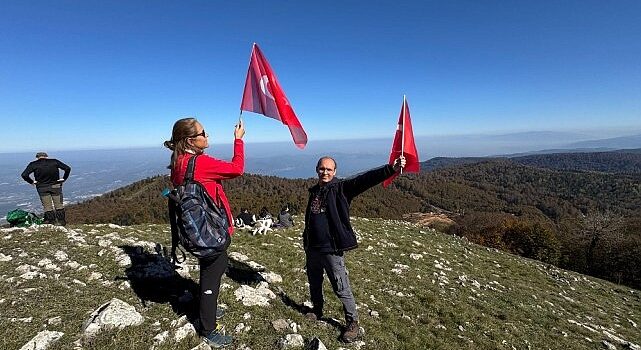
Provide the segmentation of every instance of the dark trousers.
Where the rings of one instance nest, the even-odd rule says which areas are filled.
[[[309,285],[311,300],[314,306],[314,312],[318,314],[322,313],[324,301],[322,288],[325,271],[331,284],[333,291],[342,303],[346,321],[358,320],[358,316],[356,308],[355,301],[347,274],[343,255],[317,252],[311,250],[306,252],[306,268]]]
[[[217,302],[222,276],[226,269],[228,261],[227,253],[223,252],[218,257],[207,259],[199,259],[200,271],[200,284],[199,307],[199,313],[203,334],[205,335],[216,329],[216,318]]]

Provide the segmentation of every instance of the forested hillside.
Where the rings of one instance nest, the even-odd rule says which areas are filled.
[[[69,221],[73,223],[115,223],[121,225],[129,225],[145,223],[166,223],[166,199],[161,196],[162,190],[170,185],[167,175],[146,179],[82,203],[68,206]],[[232,207],[232,211],[237,214],[241,208],[248,208],[255,214],[264,206],[274,215],[285,205],[289,203],[293,208],[295,213],[304,210],[307,200],[308,188],[315,184],[315,180],[287,179],[277,177],[246,174],[241,177],[223,182],[226,194]],[[404,213],[421,211],[422,200],[393,186],[384,190],[381,185],[374,188],[358,197],[352,202],[352,215],[366,217],[401,218]]]
[[[605,152],[598,155],[583,155],[584,162],[577,161],[577,167],[590,171],[549,169],[569,167],[575,154],[521,157],[536,166],[518,164],[515,159],[491,159],[473,163],[468,159],[460,161],[465,164],[445,166],[433,171],[402,175],[387,189],[377,186],[354,199],[351,215],[364,217],[399,218],[413,212],[427,217],[435,213],[447,214],[450,221],[437,227],[441,231],[467,238],[471,241],[632,286],[641,287],[641,198],[641,172],[635,171],[634,161],[641,153]],[[166,223],[166,200],[161,195],[162,189],[169,185],[167,177],[156,177],[139,182],[80,204],[68,207],[69,221],[73,223],[113,223],[124,225],[147,223]],[[315,179],[297,180],[248,174],[223,183],[235,215],[242,206],[256,213],[264,206],[275,215],[285,203],[289,203],[299,215],[305,206],[309,187],[315,183]]]
[[[437,157],[422,163],[421,169],[431,171],[459,165],[472,164],[493,160],[506,159],[518,164],[527,165],[542,168],[546,168],[558,170],[583,171],[589,171],[604,172],[622,174],[637,174],[641,173],[641,149],[625,149],[623,150],[600,152],[574,152],[542,154],[522,156],[488,157],[462,157],[458,158],[444,157]]]
[[[641,149],[632,149],[607,152],[571,153],[561,153],[542,155],[534,155],[512,158],[510,159],[520,164],[560,170],[585,171],[593,171],[623,174],[637,174],[641,173]]]
[[[396,186],[422,199],[426,203],[457,212],[474,211],[504,212],[519,215],[545,216],[551,219],[557,219],[564,215],[576,215],[593,210],[608,210],[630,215],[641,208],[641,173],[632,175],[591,172],[580,172],[543,169],[517,164],[507,159],[502,159],[449,167],[415,176],[402,177],[396,182]]]

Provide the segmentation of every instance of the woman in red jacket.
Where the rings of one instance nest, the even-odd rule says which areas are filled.
[[[244,127],[241,120],[235,127],[234,134],[234,154],[231,162],[220,160],[209,156],[203,153],[208,146],[208,135],[201,124],[194,118],[183,118],[174,123],[171,140],[165,142],[165,146],[173,151],[171,159],[171,180],[174,185],[182,184],[189,159],[195,155],[201,155],[196,159],[194,178],[204,186],[209,195],[219,207],[224,207],[229,223],[229,234],[233,233],[233,218],[228,201],[221,184],[222,180],[230,179],[242,175],[244,170],[244,145],[242,139],[245,133]],[[221,279],[227,265],[227,252],[222,252],[219,256],[199,260],[200,272],[199,312],[201,327],[201,333],[210,346],[220,347],[232,344],[232,337],[221,333],[221,327],[217,326],[216,315],[222,318],[222,310],[217,311],[217,301]]]

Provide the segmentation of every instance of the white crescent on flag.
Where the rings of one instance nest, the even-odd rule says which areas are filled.
[[[272,95],[269,91],[268,87],[269,79],[266,75],[262,75],[260,82],[260,86],[261,90],[266,96],[275,101],[274,97]]]

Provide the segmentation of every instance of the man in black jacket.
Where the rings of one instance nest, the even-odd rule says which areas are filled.
[[[361,193],[392,176],[405,166],[405,158],[401,156],[395,160],[394,166],[388,165],[368,171],[352,178],[341,180],[336,179],[336,161],[330,157],[323,157],[319,159],[316,168],[319,181],[316,185],[309,189],[310,194],[305,216],[305,228],[303,233],[304,247],[306,255],[306,268],[313,310],[305,316],[309,319],[316,320],[322,317],[324,300],[322,292],[323,275],[326,271],[334,292],[342,303],[346,321],[346,327],[341,337],[342,342],[350,343],[357,339],[359,334],[358,316],[355,302],[346,271],[343,253],[357,247],[357,240],[351,225],[349,212],[352,199]]]
[[[39,151],[36,155],[36,160],[28,164],[28,165],[21,175],[24,180],[29,183],[36,186],[41,201],[44,208],[44,223],[56,224],[56,220],[60,225],[65,226],[66,222],[65,212],[63,205],[62,183],[68,179],[71,168],[62,162],[56,159],[49,159],[47,153]],[[62,179],[59,173],[59,168],[65,172]],[[30,173],[34,173],[35,180],[30,177]]]

